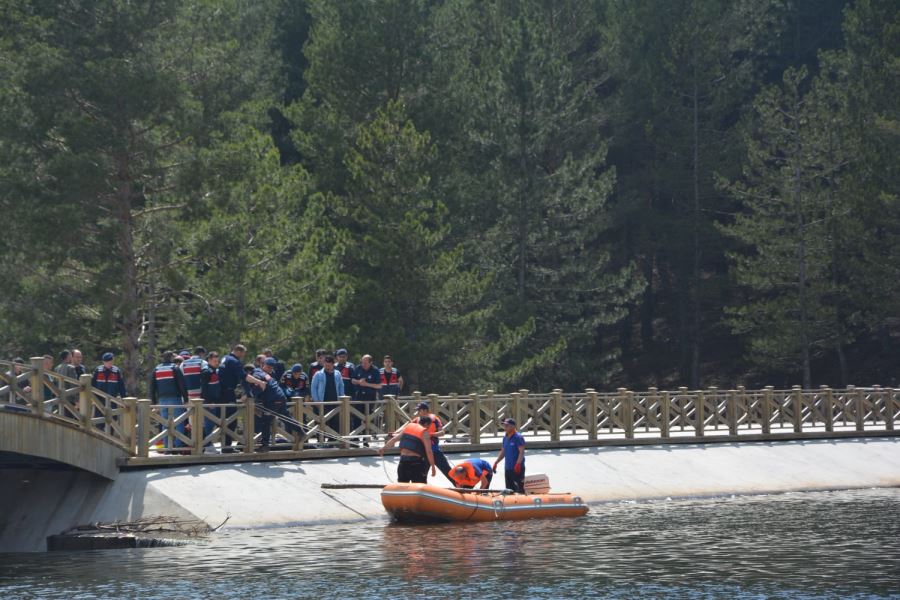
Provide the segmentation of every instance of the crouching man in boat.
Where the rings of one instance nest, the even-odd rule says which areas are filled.
[[[502,421],[505,431],[501,450],[493,465],[493,472],[496,472],[497,465],[505,457],[504,467],[506,488],[518,493],[524,494],[525,460],[525,441],[522,435],[517,432],[515,419],[507,418]]]
[[[480,489],[487,489],[490,485],[492,478],[493,470],[491,464],[482,459],[469,459],[455,466],[448,475],[457,487],[472,489],[480,483]]]
[[[430,417],[420,417],[418,423],[408,423],[403,429],[386,442],[379,452],[382,457],[385,450],[392,447],[399,441],[400,455],[400,460],[397,473],[399,482],[427,483],[428,467],[431,466],[431,475],[435,477],[436,469],[430,435],[427,429],[431,422]]]

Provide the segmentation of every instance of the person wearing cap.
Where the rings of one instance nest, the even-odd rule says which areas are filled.
[[[383,365],[379,370],[380,379],[382,386],[380,392],[380,398],[389,395],[398,397],[403,387],[403,378],[399,373],[396,367],[393,366],[393,358],[389,355],[383,356]]]
[[[287,397],[274,375],[278,360],[273,357],[266,357],[261,368],[255,369],[252,374],[253,377],[265,382],[265,387],[258,390],[252,388],[252,394],[258,401],[263,409],[256,420],[257,432],[261,433],[261,441],[260,452],[268,452],[270,448],[270,443],[274,412],[289,417],[287,410]],[[296,435],[299,429],[287,422],[285,427]]]
[[[339,348],[335,353],[335,368],[341,375],[344,385],[345,396],[354,397],[354,387],[352,381],[357,366],[348,361],[348,351],[344,348]]]
[[[496,468],[500,461],[505,458],[504,469],[506,488],[518,493],[524,493],[525,461],[525,441],[522,435],[517,431],[515,419],[507,418],[502,421],[505,431],[501,449],[491,469],[496,473]]]
[[[286,367],[283,361],[278,358],[270,348],[266,348],[262,351],[266,358],[274,358],[276,362],[275,363],[272,375],[276,378],[276,380],[280,381],[286,371]]]
[[[110,396],[123,398],[127,396],[124,380],[124,375],[118,367],[112,364],[115,357],[112,352],[106,352],[101,357],[102,364],[96,367],[92,374],[92,386],[102,392]]]
[[[296,363],[282,376],[280,383],[287,397],[296,397],[305,398],[309,396],[309,385],[308,376],[303,371],[301,363]]]
[[[468,459],[456,465],[450,472],[450,477],[457,487],[471,489],[480,484],[480,489],[485,489],[489,488],[492,478],[493,470],[490,463],[482,459],[475,458],[473,459]]]
[[[233,404],[237,402],[237,389],[245,382],[261,388],[266,386],[264,382],[252,377],[252,372],[246,373],[242,362],[247,350],[243,344],[235,344],[222,361],[218,370],[219,379],[221,383],[221,404]],[[222,439],[223,452],[231,452],[232,439],[226,435]],[[225,409],[224,419],[232,418],[237,409],[231,406]],[[232,420],[227,429],[233,433],[236,429],[236,420]]]
[[[451,467],[446,457],[439,447],[439,439],[443,434],[443,425],[440,419],[437,415],[430,413],[430,406],[425,402],[421,402],[416,406],[417,414],[411,419],[410,423],[415,423],[422,425],[427,421],[426,427],[429,433],[432,446],[432,452],[435,464],[448,480],[454,483],[454,481],[450,476]]]
[[[428,467],[431,466],[431,475],[434,476],[436,472],[434,456],[432,452],[432,445],[428,429],[430,422],[429,417],[421,417],[419,423],[408,423],[379,449],[379,455],[384,456],[384,451],[399,442],[400,454],[397,475],[398,482],[427,483]]]

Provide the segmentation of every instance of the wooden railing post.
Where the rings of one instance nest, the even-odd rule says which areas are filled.
[[[304,423],[303,418],[303,398],[294,396],[291,411],[291,413],[294,420],[300,423]],[[294,431],[294,440],[292,446],[292,450],[298,452],[304,450],[304,441],[307,435],[306,431]]]
[[[43,357],[31,357],[30,361],[32,369],[30,377],[30,381],[31,393],[30,398],[31,412],[39,416],[44,416],[45,412],[43,402],[43,382],[45,376],[43,366]]]
[[[244,399],[243,404],[244,415],[243,413],[244,441],[243,454],[252,454],[255,450],[254,446],[255,428],[255,401],[252,396],[247,395]]]
[[[521,395],[517,392],[510,393],[509,409],[507,417],[514,419],[517,423],[517,427],[521,427]]]
[[[469,395],[470,405],[469,412],[470,434],[470,442],[473,444],[480,444],[481,414],[481,400],[478,394],[473,393]]]
[[[589,388],[585,390],[588,397],[586,409],[587,415],[587,420],[588,440],[597,440],[598,436],[598,424],[597,420],[598,402],[598,394],[595,389]]]
[[[670,437],[671,407],[671,394],[667,391],[663,391],[660,401],[661,405],[660,409],[661,421],[660,426],[661,436],[664,440]]]
[[[551,441],[557,442],[560,440],[561,418],[562,389],[553,389],[550,402],[551,430]]]
[[[633,439],[634,435],[633,426],[633,398],[630,392],[625,388],[617,388],[619,404],[619,410],[620,422],[625,434],[626,439]]]
[[[727,394],[726,405],[726,417],[730,436],[737,436],[738,432],[737,425],[737,410],[738,394],[736,390],[729,390]]]
[[[203,448],[203,417],[202,413],[203,407],[203,398],[191,398],[189,401],[189,414],[188,418],[191,428],[191,438],[192,444],[191,451],[191,455],[201,455]]]
[[[803,392],[802,387],[798,385],[794,385],[792,388],[793,422],[793,428],[795,433],[802,433],[802,396]]]
[[[148,399],[139,399],[137,403],[137,454],[141,457],[148,457],[149,452],[150,428],[150,423],[151,401]]]
[[[848,386],[848,389],[852,389],[853,393],[855,408],[855,418],[856,430],[862,432],[865,428],[865,406],[864,391],[853,386]]]
[[[529,395],[529,390],[523,388],[518,390],[519,418],[516,418],[517,428],[524,431],[525,424],[530,415],[534,415],[535,412],[531,405],[528,395]],[[537,433],[537,419],[532,419],[532,429],[534,433]]]
[[[834,405],[833,407],[834,397],[833,391],[829,386],[823,385],[820,388],[820,393],[823,399],[823,412],[824,424],[826,432],[833,432],[833,425]]]
[[[350,396],[339,396],[340,406],[339,419],[340,433],[341,438],[347,438],[350,434]],[[345,439],[342,448],[346,443]]]
[[[89,431],[92,427],[93,403],[93,391],[91,381],[91,375],[87,374],[82,374],[79,378],[80,391],[79,392],[79,413],[81,418],[82,426]]]
[[[895,414],[894,409],[896,389],[888,388],[885,391],[885,427],[887,431],[893,431],[894,429]]]
[[[398,428],[398,420],[397,413],[400,412],[399,403],[395,396],[386,397],[386,403],[384,408],[385,412],[385,424],[386,430],[384,433],[389,436],[393,434]]]
[[[765,435],[769,435],[771,431],[771,423],[772,407],[774,387],[772,386],[765,386],[763,393],[762,402],[761,406],[762,432]]]
[[[122,400],[124,408],[124,414],[122,418],[122,426],[125,438],[123,441],[128,447],[129,452],[135,453],[137,450],[137,425],[138,421],[137,408],[137,399],[134,397],[127,397]]]
[[[706,398],[703,390],[697,390],[694,402],[695,412],[695,435],[698,437],[703,437],[705,433],[705,408]]]

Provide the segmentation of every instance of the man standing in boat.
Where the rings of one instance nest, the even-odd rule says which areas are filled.
[[[523,436],[517,432],[515,419],[507,418],[502,421],[505,431],[501,450],[493,465],[493,472],[495,472],[500,460],[505,458],[504,468],[506,488],[518,493],[524,494],[525,460],[525,442]]]
[[[386,442],[384,446],[379,450],[379,455],[383,456],[386,449],[391,448],[399,441],[400,457],[397,474],[399,482],[427,483],[428,467],[431,466],[431,475],[436,476],[436,470],[430,435],[427,428],[431,423],[430,417],[419,417],[418,423],[411,422],[405,425],[403,429]]]
[[[417,415],[413,418],[411,422],[420,424],[427,428],[431,438],[431,448],[434,458],[434,462],[437,467],[452,483],[456,484],[450,475],[451,467],[448,460],[439,447],[440,438],[443,434],[443,426],[438,416],[429,412],[430,408],[427,402],[420,402],[417,406]],[[428,423],[426,426],[421,419],[428,418]]]

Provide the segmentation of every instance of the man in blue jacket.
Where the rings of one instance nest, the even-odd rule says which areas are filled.
[[[235,404],[238,400],[237,389],[244,381],[263,389],[266,383],[245,372],[242,361],[246,353],[246,347],[241,344],[235,344],[229,354],[222,360],[218,370],[219,379],[221,383],[221,404]],[[222,441],[222,451],[227,453],[232,451],[231,446],[232,440],[226,435]],[[236,412],[236,408],[226,408],[225,413],[225,419],[229,418]],[[232,422],[227,428],[234,433],[236,427],[236,422]]]
[[[338,401],[340,397],[345,395],[342,377],[334,368],[334,357],[330,355],[326,355],[323,360],[323,369],[316,372],[312,379],[311,388],[312,400],[316,402],[334,402]],[[328,420],[327,427],[336,433],[339,433],[340,426],[339,417],[335,416]],[[321,414],[323,414],[335,406],[333,405],[329,407],[321,406]]]

